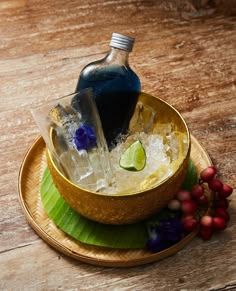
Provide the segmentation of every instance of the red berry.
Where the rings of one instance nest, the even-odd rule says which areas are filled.
[[[184,190],[180,190],[176,195],[176,197],[179,201],[183,202],[181,201],[190,200],[191,200],[191,195],[189,191]]]
[[[208,167],[201,172],[200,175],[201,179],[203,182],[207,182],[213,179],[216,173],[216,168],[213,166],[209,166],[211,167]]]
[[[220,200],[216,200],[215,203],[215,207],[224,208],[222,209],[227,209],[229,205],[229,203],[227,199],[218,199]]]
[[[218,192],[222,189],[223,185],[223,183],[218,179],[214,179],[208,182],[208,184],[209,188],[213,191]]]
[[[215,211],[215,217],[219,217],[222,218],[227,222],[229,221],[230,217],[228,213],[225,209],[221,208],[216,208]]]
[[[223,218],[219,217],[213,217],[213,228],[217,230],[223,230],[227,227],[227,223]]]
[[[218,194],[220,198],[225,198],[229,197],[232,193],[233,192],[233,188],[231,186],[227,185],[223,185],[222,189],[220,190]]]
[[[200,234],[203,240],[209,240],[212,236],[213,232],[214,231],[210,228],[201,227],[200,230]]]
[[[196,228],[197,224],[197,223],[196,219],[192,218],[188,218],[190,219],[185,219],[183,222],[183,226],[186,231],[192,231]]]
[[[181,205],[181,210],[182,208],[183,213],[188,214],[192,214],[196,211],[197,207],[196,203],[192,200],[187,200],[183,201]]]
[[[184,221],[189,219],[193,219],[193,215],[189,214],[183,214],[181,218],[182,223],[184,223]]]
[[[213,217],[209,215],[206,215],[202,217],[200,221],[200,225],[204,227],[205,228],[212,228],[213,224]]]
[[[204,194],[204,189],[202,185],[196,184],[198,185],[195,185],[192,189],[191,193],[193,198],[198,199]]]
[[[197,199],[197,202],[200,204],[204,204],[208,203],[208,199],[206,195],[203,194],[202,196]]]
[[[179,210],[181,206],[181,204],[177,199],[172,199],[168,204],[168,208],[171,210],[175,210],[173,211],[178,210]]]

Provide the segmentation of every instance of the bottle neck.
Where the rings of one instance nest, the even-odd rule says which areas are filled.
[[[116,63],[116,64],[128,66],[129,64],[128,65],[129,52],[127,51],[112,47],[111,48],[111,49],[107,56],[106,57],[106,61],[109,63]]]

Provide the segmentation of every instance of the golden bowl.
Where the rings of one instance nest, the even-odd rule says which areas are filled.
[[[142,92],[139,97],[139,101],[150,108],[153,108],[156,112],[153,124],[153,128],[157,129],[164,124],[171,124],[174,130],[184,136],[185,142],[185,150],[177,160],[172,162],[174,170],[170,176],[159,183],[154,183],[150,185],[145,189],[137,192],[129,193],[109,194],[92,192],[81,187],[71,182],[60,172],[52,158],[51,153],[47,149],[47,162],[54,182],[60,194],[70,206],[84,216],[90,219],[101,223],[117,225],[134,223],[145,219],[149,217],[166,206],[180,188],[184,180],[190,157],[190,136],[188,128],[183,118],[178,111],[166,102],[158,98]],[[135,121],[131,120],[131,131]],[[182,141],[180,140],[180,147],[182,147]]]

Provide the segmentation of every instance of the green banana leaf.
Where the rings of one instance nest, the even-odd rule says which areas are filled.
[[[185,176],[185,179],[182,185],[181,189],[189,191],[191,191],[194,185],[196,185],[198,182],[198,174],[195,166],[192,160],[190,159],[188,166],[187,172]]]
[[[49,169],[46,167],[41,184],[41,197],[44,208],[49,217],[54,221],[56,225],[69,235],[83,243],[113,248],[144,248],[147,238],[147,231],[145,226],[145,222],[142,222],[130,225],[118,226],[101,224],[90,220],[81,215],[70,207],[60,195],[53,182]]]
[[[95,222],[88,219],[81,215],[70,207],[60,195],[53,182],[49,169],[46,167],[41,184],[41,199],[45,210],[48,215],[60,229],[75,239],[83,243],[99,246],[113,248],[131,249],[138,248],[144,248],[148,238],[147,225],[149,220],[129,225],[116,226],[114,225],[107,225]],[[196,181],[196,175],[197,175],[195,167],[191,161],[185,180],[186,187],[191,187]],[[155,220],[159,219],[155,214]]]

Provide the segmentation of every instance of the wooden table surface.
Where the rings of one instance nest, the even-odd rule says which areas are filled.
[[[79,73],[85,64],[103,57],[109,49],[109,43],[112,32],[119,32],[136,37],[135,47],[130,57],[130,63],[141,79],[143,91],[159,96],[177,108],[184,116],[192,134],[199,140],[209,154],[218,169],[220,179],[236,188],[235,170],[236,163],[236,1],[189,1],[121,0],[114,1],[78,0],[0,0],[0,7],[0,148],[1,152],[0,175],[0,290],[236,290],[236,203],[235,192],[232,196],[230,207],[231,220],[227,230],[204,242],[197,237],[181,251],[174,255],[158,262],[131,268],[108,268],[95,266],[80,262],[63,255],[46,244],[30,227],[19,204],[17,185],[19,170],[25,153],[40,133],[29,111],[32,106],[74,91]]]

